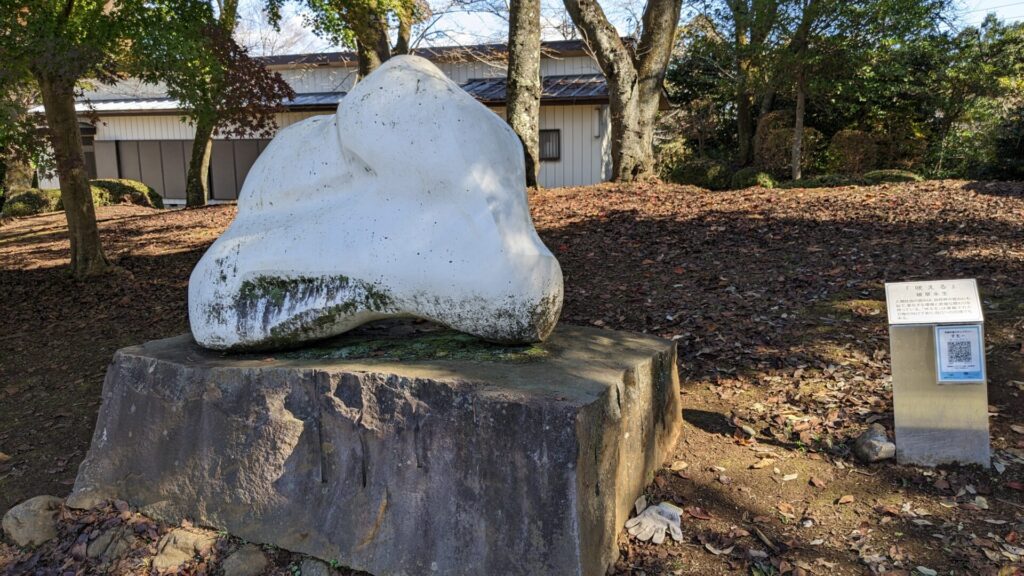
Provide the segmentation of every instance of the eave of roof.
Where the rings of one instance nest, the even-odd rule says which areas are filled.
[[[124,98],[82,101],[76,102],[76,112],[84,114],[91,113],[102,115],[153,114],[176,114],[182,111],[178,101],[169,97],[155,97],[153,98]],[[334,109],[344,96],[346,92],[324,92],[322,93],[307,93],[297,94],[295,98],[281,102],[287,110],[329,110]],[[29,111],[37,114],[43,112],[43,106],[36,106]]]
[[[608,103],[607,87],[603,77],[599,74],[551,76],[543,78],[542,103],[554,105]],[[76,102],[76,112],[81,114],[116,115],[157,115],[180,114],[182,110],[175,99],[169,97],[155,98],[127,98],[96,100]],[[506,78],[472,79],[460,86],[483,104],[490,106],[504,106],[506,101]],[[334,110],[346,92],[298,93],[295,98],[281,103],[289,111]],[[43,113],[42,105],[29,110],[34,113]]]
[[[603,76],[599,74],[580,75],[548,76],[542,79],[542,103],[572,104],[577,103],[602,103],[608,101],[607,86]],[[472,79],[462,85],[463,89],[483,103],[490,105],[504,105],[507,99],[507,83],[505,78],[494,78]]]

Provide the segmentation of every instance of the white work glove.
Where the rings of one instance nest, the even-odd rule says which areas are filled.
[[[665,539],[666,529],[671,534],[672,538],[678,542],[682,542],[681,519],[681,509],[668,502],[663,502],[658,505],[648,507],[639,514],[626,522],[625,526],[629,534],[642,541],[652,540],[656,544],[661,544]]]

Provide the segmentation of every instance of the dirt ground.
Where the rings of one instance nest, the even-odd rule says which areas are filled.
[[[531,197],[536,228],[562,264],[567,292],[562,321],[657,334],[678,341],[685,427],[675,455],[646,490],[649,501],[671,500],[685,509],[683,542],[657,546],[623,538],[619,574],[1021,574],[1024,510],[1024,183],[944,182],[810,190],[705,191],[680,185],[602,186],[540,191]],[[234,216],[231,205],[173,212],[118,206],[99,209],[105,250],[124,272],[101,280],[77,282],[66,275],[67,244],[62,213],[0,222],[0,512],[35,494],[66,495],[90,442],[106,365],[117,348],[187,331],[186,288],[191,266]],[[997,470],[953,466],[932,470],[886,464],[861,465],[850,454],[851,441],[872,421],[892,429],[892,401],[883,285],[884,281],[976,277],[983,293],[988,348],[990,423]]]

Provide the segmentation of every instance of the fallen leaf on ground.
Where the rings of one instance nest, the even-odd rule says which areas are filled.
[[[730,554],[734,548],[734,546],[730,546],[726,548],[722,549],[716,548],[710,544],[706,543],[704,545],[707,550],[713,554],[716,555]]]
[[[855,499],[853,495],[844,495],[837,500],[837,504],[842,505],[853,503]]]
[[[708,520],[712,519],[712,516],[700,507],[692,506],[684,509],[685,512],[692,517],[703,520]]]

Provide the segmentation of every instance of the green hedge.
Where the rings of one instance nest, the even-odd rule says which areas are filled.
[[[867,172],[863,174],[863,180],[869,184],[892,183],[915,182],[919,182],[924,179],[920,176],[910,171],[894,169],[885,169]]]
[[[774,188],[777,184],[769,174],[754,167],[746,167],[739,170],[734,173],[731,178],[731,189],[743,189],[755,186],[760,186],[766,188]]]
[[[127,203],[156,208],[163,208],[162,198],[154,189],[139,181],[128,179],[99,179],[91,181],[92,186],[106,191],[109,195],[109,204]],[[96,194],[94,189],[94,199]]]
[[[8,217],[18,217],[58,211],[60,203],[60,191],[55,189],[21,189],[9,191],[3,206],[2,215]]]
[[[781,188],[787,189],[800,188],[823,188],[860,185],[864,183],[860,180],[849,176],[838,174],[824,174],[817,176],[809,177],[783,183],[778,186]]]
[[[91,190],[95,207],[126,203],[155,208],[163,208],[162,199],[152,188],[139,181],[124,179],[91,180]],[[9,217],[19,217],[64,210],[59,189],[23,189],[11,191],[3,204],[2,215]]]
[[[695,159],[680,163],[672,170],[669,179],[675,183],[692,185],[712,190],[723,190],[729,188],[730,178],[729,170],[726,164],[718,161],[707,159]]]

